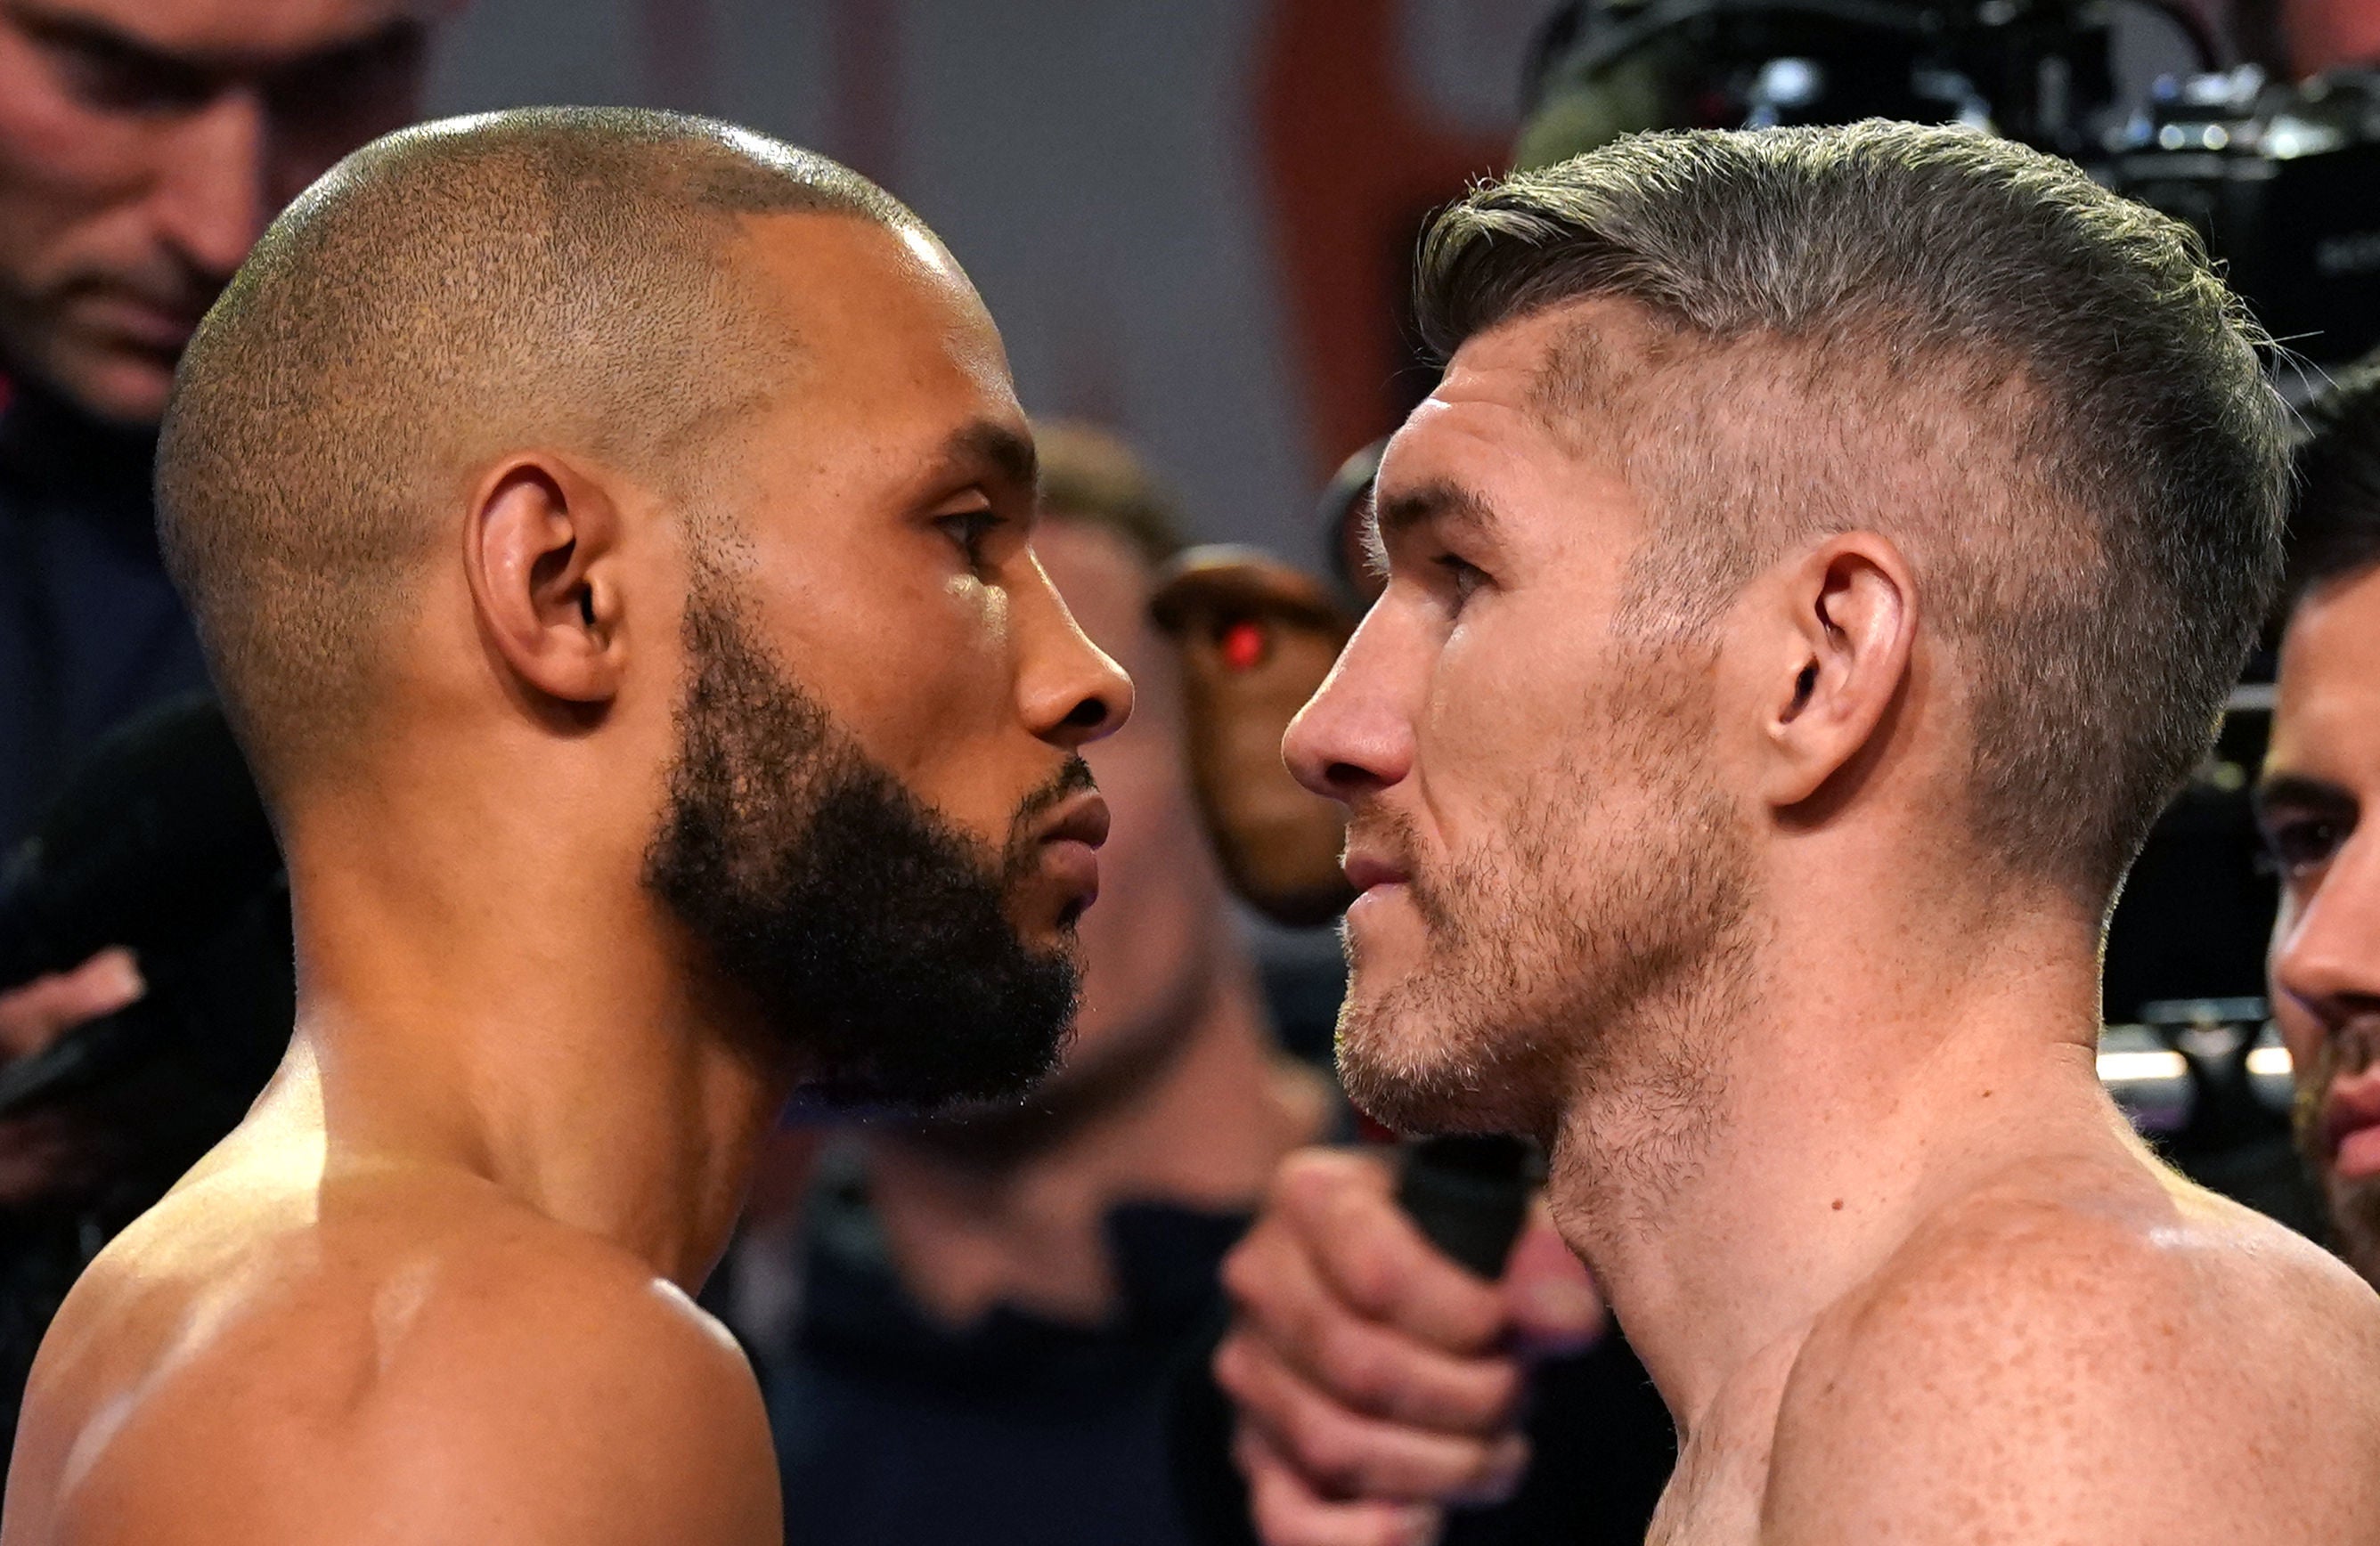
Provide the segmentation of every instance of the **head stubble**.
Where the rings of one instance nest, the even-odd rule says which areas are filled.
[[[1019,806],[1004,852],[953,826],[874,760],[751,634],[725,582],[708,578],[688,600],[685,627],[690,671],[678,713],[680,746],[669,774],[667,805],[645,862],[645,882],[703,947],[722,981],[758,1009],[760,1056],[805,1071],[805,1091],[826,1103],[924,1108],[1017,1095],[1055,1066],[1073,1020],[1080,979],[1069,922],[1060,948],[1036,950],[1022,938],[1004,910],[1008,897],[1038,862],[1033,822],[1065,795],[1092,786],[1088,767],[1077,756]]]
[[[1569,756],[1523,788],[1494,825],[1498,839],[1475,853],[1433,866],[1424,863],[1410,818],[1376,810],[1356,813],[1355,832],[1403,858],[1427,943],[1421,965],[1367,1003],[1351,999],[1341,1014],[1341,1074],[1356,1105],[1403,1131],[1513,1131],[1537,1136],[1560,1153],[1584,1135],[1592,1153],[1569,1156],[1615,1207],[1654,1209],[1695,1166],[1727,1077],[1724,1054],[1755,994],[1755,892],[1750,836],[1710,770],[1708,678],[1675,648],[1623,645],[1585,723],[1605,727],[1599,755]]]

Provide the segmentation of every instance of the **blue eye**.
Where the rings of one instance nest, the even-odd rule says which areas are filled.
[[[1469,598],[1488,579],[1486,573],[1475,565],[1453,554],[1442,554],[1434,561],[1447,576],[1458,605]]]

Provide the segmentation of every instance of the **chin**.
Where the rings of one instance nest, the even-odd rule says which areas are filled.
[[[1338,1071],[1348,1099],[1359,1111],[1400,1134],[1476,1133],[1539,1133],[1545,1125],[1540,1108],[1557,1095],[1548,1081],[1533,1078],[1502,1049],[1496,1028],[1445,1012],[1426,982],[1408,976],[1385,992],[1353,990],[1341,1014],[1336,1046]]]
[[[170,395],[173,377],[170,366],[146,357],[121,352],[92,353],[77,351],[57,362],[58,368],[47,376],[52,386],[82,412],[101,421],[129,429],[152,428],[162,419]]]

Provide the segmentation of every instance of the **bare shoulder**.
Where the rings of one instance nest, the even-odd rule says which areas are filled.
[[[227,1233],[201,1215],[152,1219],[128,1237],[128,1258],[100,1261],[42,1349],[12,1472],[6,1546],[52,1540],[160,1542],[499,1540],[527,1543],[656,1541],[772,1546],[781,1537],[774,1462],[757,1385],[733,1340],[681,1292],[605,1241],[540,1217],[473,1183],[325,1185],[310,1223],[244,1214]]]
[[[2277,1225],[2176,1180],[2098,1173],[2020,1176],[1933,1219],[1866,1285],[1821,1319],[1805,1341],[1781,1399],[1764,1511],[1764,1538],[1779,1542],[1864,1540],[2101,1542],[2369,1540],[2380,1513],[2380,1298],[2327,1253]]]

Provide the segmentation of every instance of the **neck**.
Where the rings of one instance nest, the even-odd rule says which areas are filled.
[[[344,850],[329,860],[303,841],[290,844],[299,967],[298,1036],[280,1081],[306,1085],[288,1110],[317,1106],[327,1163],[431,1167],[468,1173],[545,1217],[612,1241],[691,1293],[724,1248],[760,1144],[793,1084],[788,1068],[773,1067],[747,1026],[692,996],[698,980],[678,935],[630,876],[595,885],[584,852],[506,854],[502,888],[475,893],[457,874],[478,869],[494,841],[483,831],[481,850],[435,840]]]
[[[1876,1272],[1930,1213],[2011,1166],[2032,1159],[2107,1152],[2129,1138],[2095,1081],[2098,974],[2095,932],[2086,920],[2049,910],[1986,930],[1979,914],[1931,936],[1883,916],[1848,948],[1842,913],[1812,907],[1781,923],[1755,948],[1742,992],[1719,1004],[1706,994],[1658,1016],[1651,1038],[1706,1058],[1689,1122],[1647,1105],[1636,1070],[1615,1070],[1574,1089],[1554,1136],[1549,1198],[1563,1236],[1596,1272],[1630,1338],[1682,1428],[1689,1432],[1730,1376],[1765,1349],[1803,1334],[1821,1312]]]
[[[1117,1287],[1103,1230],[1108,1212],[1127,1202],[1167,1202],[1220,1212],[1249,1208],[1282,1154],[1322,1131],[1330,1102],[1324,1081],[1278,1054],[1245,960],[1229,951],[1191,1012],[1172,1032],[1181,1044],[1139,1086],[1112,1094],[1098,1111],[1072,1119],[1053,1115],[1055,1141],[1039,1147],[1018,1143],[999,1158],[917,1132],[873,1135],[868,1144],[869,1194],[907,1285],[922,1304],[951,1323],[963,1323],[1003,1301],[1087,1324],[1111,1310]]]

